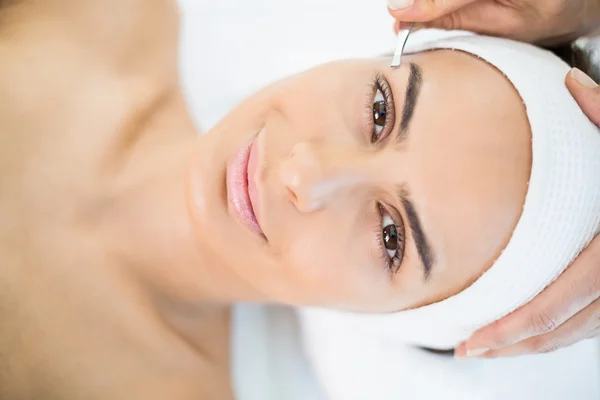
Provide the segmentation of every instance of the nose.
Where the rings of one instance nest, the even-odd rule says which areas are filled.
[[[346,199],[350,192],[365,182],[367,177],[365,165],[366,155],[349,146],[336,143],[310,142],[301,142],[294,145],[287,157],[282,162],[279,169],[279,176],[298,210],[302,212],[310,212],[318,210],[331,202]]]

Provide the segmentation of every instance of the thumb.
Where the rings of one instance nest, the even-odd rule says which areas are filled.
[[[600,127],[600,88],[596,82],[582,71],[576,68],[573,68],[566,78],[566,84],[569,90],[584,112],[593,123]]]

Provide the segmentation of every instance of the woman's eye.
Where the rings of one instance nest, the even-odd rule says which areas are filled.
[[[384,214],[383,219],[383,228],[382,235],[385,248],[392,259],[396,256],[399,249],[400,244],[400,240],[398,230],[394,222],[388,215]]]
[[[403,263],[405,246],[405,232],[403,222],[399,215],[395,221],[383,205],[379,204],[380,218],[378,228],[376,232],[379,239],[380,256],[387,267],[392,273],[396,273]]]
[[[377,88],[373,104],[373,113],[374,129],[372,141],[375,142],[379,139],[382,131],[386,124],[387,110],[387,104],[385,99],[382,93],[381,89]]]

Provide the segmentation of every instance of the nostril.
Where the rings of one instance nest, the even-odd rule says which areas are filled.
[[[282,161],[279,168],[279,177],[285,189],[283,192],[289,202],[296,206],[300,211],[310,211],[310,206],[314,201],[311,196],[313,186],[318,183],[320,176],[320,167],[315,149],[310,143],[304,142],[299,142],[292,147],[287,155]]]
[[[287,188],[287,191],[291,200],[293,203],[297,203],[298,201],[298,199],[296,193],[289,188]]]

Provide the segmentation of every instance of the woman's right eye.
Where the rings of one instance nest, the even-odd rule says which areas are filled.
[[[383,140],[389,134],[393,127],[394,123],[394,106],[392,93],[389,84],[383,75],[378,75],[375,80],[374,84],[372,86],[373,90],[372,101],[370,107],[372,121],[371,122],[372,129],[371,136],[371,143],[377,143]]]

